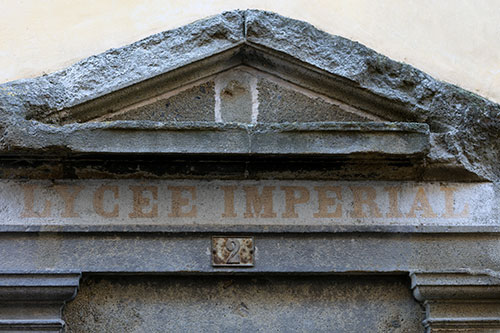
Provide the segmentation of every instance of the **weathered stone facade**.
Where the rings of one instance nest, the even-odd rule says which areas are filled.
[[[97,331],[228,330],[244,326],[252,330],[327,331],[468,331],[489,332],[500,330],[500,236],[499,154],[500,106],[450,84],[438,81],[412,67],[391,60],[355,42],[320,32],[310,25],[263,11],[231,11],[88,58],[62,71],[33,79],[16,81],[0,86],[1,167],[0,282],[0,327],[12,331],[39,330],[59,331],[65,325],[59,309],[74,297],[82,275],[80,296],[67,305],[64,317],[70,332]],[[213,265],[212,236],[227,240],[223,267]],[[243,253],[238,239],[252,239],[251,265],[239,266]],[[426,309],[424,319],[417,301]]]

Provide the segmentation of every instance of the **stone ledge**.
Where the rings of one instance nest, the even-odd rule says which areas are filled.
[[[28,319],[24,320],[4,320],[0,319],[0,331],[15,332],[61,332],[65,326],[65,322],[61,319],[45,320]]]
[[[158,233],[181,234],[189,233],[196,234],[231,233],[272,234],[278,233],[283,234],[338,234],[361,233],[366,234],[373,233],[382,234],[387,233],[410,234],[462,234],[466,235],[471,233],[484,235],[500,233],[500,227],[479,225],[471,226],[462,226],[438,225],[434,226],[424,225],[353,225],[320,225],[316,226],[310,225],[227,225],[223,224],[203,225],[169,225],[147,224],[125,225],[91,225],[87,224],[55,225],[45,224],[47,225],[0,225],[0,233],[80,233],[84,234],[91,233],[123,233],[127,234],[131,233],[154,234]]]
[[[407,157],[423,156],[429,151],[429,125],[416,123],[313,123],[297,124],[293,123],[248,125],[231,123],[227,124],[210,122],[166,123],[142,121],[118,121],[106,123],[73,124],[59,127],[45,125],[12,128],[4,137],[4,142],[8,142],[0,152],[5,154],[12,153],[36,154],[52,151],[60,154],[77,153],[133,153],[176,154],[194,155],[202,154],[245,155],[278,155],[282,156],[305,155],[331,156],[336,155],[372,154]]]
[[[428,330],[431,326],[432,329],[441,331],[442,332],[456,332],[457,330],[465,332],[485,332],[484,330],[488,330],[486,332],[498,332],[496,331],[489,331],[489,329],[496,329],[500,328],[500,316],[495,318],[487,319],[479,317],[471,317],[455,319],[443,318],[436,318],[424,320],[423,324]]]
[[[415,298],[420,301],[428,300],[451,299],[500,299],[500,278],[485,274],[480,274],[474,275],[463,272],[439,273],[412,273],[411,278],[412,282],[411,286],[414,291]]]

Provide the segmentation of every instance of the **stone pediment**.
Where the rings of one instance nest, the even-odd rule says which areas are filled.
[[[364,64],[357,59],[347,66],[339,66],[340,57],[356,58],[364,48],[342,38],[325,34],[304,23],[291,21],[276,15],[255,11],[237,11],[223,14],[219,17],[197,22],[176,30],[152,36],[134,44],[86,59],[59,73],[51,74],[49,80],[38,80],[40,85],[47,84],[45,96],[57,94],[55,101],[45,100],[43,104],[33,101],[25,111],[26,118],[57,125],[76,123],[122,120],[145,120],[161,122],[178,121],[204,121],[250,123],[356,121],[387,121],[422,122],[426,116],[406,107],[403,100],[394,100],[371,91],[349,76],[361,74],[372,59],[365,59]],[[301,59],[300,55],[307,50],[283,50],[283,46],[292,46],[293,40],[299,38],[317,49],[309,51],[309,59]],[[264,36],[276,33],[284,22],[292,22],[290,31],[282,36]],[[402,67],[404,75],[424,75],[410,68]],[[305,36],[297,36],[293,29],[305,29]],[[254,37],[270,39],[266,44]],[[282,45],[273,45],[279,41]]]
[[[320,70],[306,66],[289,57],[277,56],[276,51],[257,48],[250,44],[244,43],[228,50],[211,55],[150,79],[146,79],[121,89],[117,89],[91,100],[61,109],[50,109],[29,113],[27,118],[46,123],[62,125],[73,123],[96,122],[123,120],[141,120],[159,122],[171,122],[196,121],[226,123],[230,122],[243,123],[324,122],[351,122],[416,120],[404,116],[405,110],[391,102],[379,100],[357,88],[346,82],[339,81],[339,77]]]
[[[498,177],[497,155],[498,105],[449,84],[438,81],[411,66],[393,61],[355,42],[319,31],[309,24],[261,11],[248,10],[229,12],[173,30],[154,35],[136,43],[87,58],[62,71],[37,78],[2,84],[0,100],[3,129],[1,154],[74,156],[85,154],[217,154],[227,156],[274,156],[278,155],[360,159],[366,162],[375,159],[397,160],[399,164],[437,167],[440,179],[449,169],[489,179]],[[423,172],[411,172],[412,178]],[[481,145],[486,140],[492,144]],[[480,154],[483,162],[478,164]]]

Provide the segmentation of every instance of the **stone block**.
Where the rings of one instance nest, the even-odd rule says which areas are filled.
[[[330,276],[316,277],[238,277],[234,276],[218,277],[144,277],[104,278],[90,278],[84,283],[76,299],[66,306],[64,315],[68,333],[91,332],[176,332],[180,331],[197,332],[224,332],[231,331],[276,332],[422,332],[420,307],[412,298],[404,278],[371,278]]]
[[[214,121],[214,107],[215,103],[214,96],[214,82],[209,81],[205,83],[188,88],[181,89],[181,91],[172,91],[149,100],[133,105],[121,110],[116,113],[104,115],[100,117],[100,121],[126,120],[145,120],[161,122],[178,121]]]
[[[307,96],[305,92],[290,89],[265,79],[261,79],[258,83],[258,91],[259,109],[258,122],[331,122],[335,121],[342,122],[353,122],[370,121],[371,119],[358,113],[344,111],[337,105],[318,95],[314,96]]]

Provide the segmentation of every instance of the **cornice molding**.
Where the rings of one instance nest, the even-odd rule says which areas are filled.
[[[427,315],[423,323],[427,332],[454,332],[464,330],[468,332],[484,332],[493,329],[500,329],[500,278],[484,273],[472,274],[464,272],[415,272],[410,274],[411,280],[411,286],[415,298],[423,304]]]
[[[61,332],[65,324],[62,318],[62,309],[66,302],[72,300],[76,295],[81,274],[77,273],[63,273],[59,274],[35,273],[24,273],[20,274],[14,273],[0,273],[0,331],[19,332],[35,331],[52,332]]]

